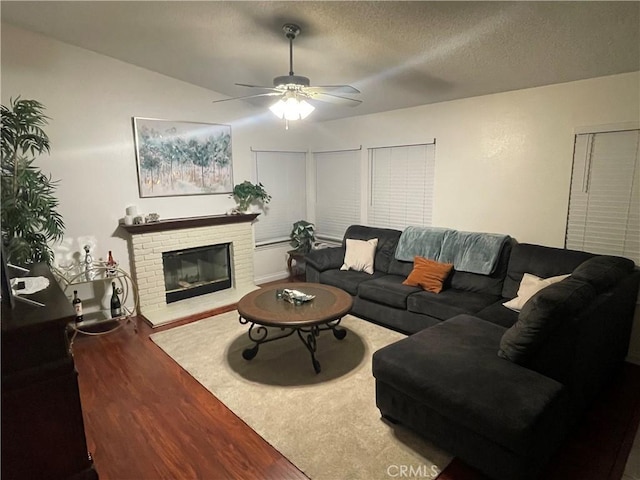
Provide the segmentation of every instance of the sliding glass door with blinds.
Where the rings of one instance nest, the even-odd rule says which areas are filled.
[[[435,143],[418,145],[376,148],[369,149],[370,169],[370,182],[368,218],[368,225],[401,229],[409,225],[428,226],[432,224],[433,195],[434,187],[435,159]]]
[[[255,226],[255,235],[256,245],[262,245],[290,240],[290,233],[295,222],[306,218],[306,152],[279,152],[257,151],[255,155],[257,172],[257,181],[263,184],[266,190],[272,197],[264,212],[259,216]]]
[[[617,255],[629,258],[640,264],[640,175],[639,154],[640,130],[625,131],[584,134],[576,135],[566,239],[566,247],[601,254]]]
[[[342,240],[344,233],[348,226],[360,223],[360,210],[361,206],[360,197],[360,162],[361,150],[344,150],[331,152],[318,152],[314,154],[316,173],[316,190],[315,213],[316,236],[323,239]]]

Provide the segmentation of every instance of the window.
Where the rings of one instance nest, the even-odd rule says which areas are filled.
[[[270,203],[266,205],[264,213],[259,216],[255,228],[256,245],[261,245],[289,240],[289,236],[294,222],[306,218],[306,152],[276,152],[256,151],[257,181],[263,184],[266,190],[272,197]]]
[[[369,149],[370,167],[370,193],[368,217],[368,223],[375,226],[401,229],[410,225],[431,225],[432,219],[435,160],[435,143],[430,144],[376,148]]]
[[[640,131],[636,130],[584,134],[576,135],[566,238],[566,248],[589,251],[594,253],[625,256],[640,264],[640,178],[639,153]]]
[[[347,227],[351,225],[360,223],[360,158],[361,150],[344,150],[342,151],[314,153],[316,172],[316,197],[315,206],[316,216],[315,223],[317,236],[326,239],[341,240]]]

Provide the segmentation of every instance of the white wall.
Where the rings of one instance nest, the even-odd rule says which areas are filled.
[[[434,224],[466,230],[507,233],[521,241],[563,247],[568,202],[574,135],[576,127],[636,121],[640,118],[640,74],[632,73],[478,97],[328,122],[319,125],[312,139],[311,150],[385,146],[420,143],[436,138],[436,162]],[[366,172],[367,155],[363,154],[363,168]]]
[[[66,224],[65,242],[57,251],[60,259],[65,256],[64,249],[71,253],[81,251],[84,242],[96,243],[94,258],[106,257],[108,249],[127,271],[130,265],[125,233],[118,229],[118,222],[128,205],[137,205],[140,213],[158,212],[161,218],[189,217],[224,213],[236,204],[227,194],[139,199],[132,122],[132,116],[226,124],[232,127],[233,178],[235,183],[255,179],[255,164],[250,149],[306,149],[305,136],[294,128],[287,131],[271,113],[249,107],[244,102],[232,102],[214,105],[210,101],[222,97],[218,93],[195,86],[86,50],[71,46],[3,23],[2,28],[2,104],[7,105],[11,97],[35,99],[46,105],[46,113],[51,119],[46,129],[51,143],[51,155],[41,157],[36,163],[60,182],[57,192],[60,203],[59,210]],[[287,245],[279,248],[255,252],[256,278],[285,275]]]

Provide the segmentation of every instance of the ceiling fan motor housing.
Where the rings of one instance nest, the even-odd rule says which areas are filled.
[[[290,39],[294,39],[301,33],[301,29],[298,25],[294,24],[290,24],[288,23],[283,25],[282,29],[285,34],[286,38]]]
[[[279,76],[274,78],[273,82],[274,88],[289,88],[289,86],[294,88],[309,87],[310,85],[310,79],[306,77],[297,75],[287,75],[285,76]]]

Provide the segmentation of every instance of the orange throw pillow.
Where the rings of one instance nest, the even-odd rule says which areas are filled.
[[[414,259],[414,267],[412,271],[403,283],[404,285],[413,286],[419,286],[426,290],[434,293],[438,293],[442,291],[443,283],[450,273],[453,268],[453,264],[447,263],[443,263],[416,256]]]

